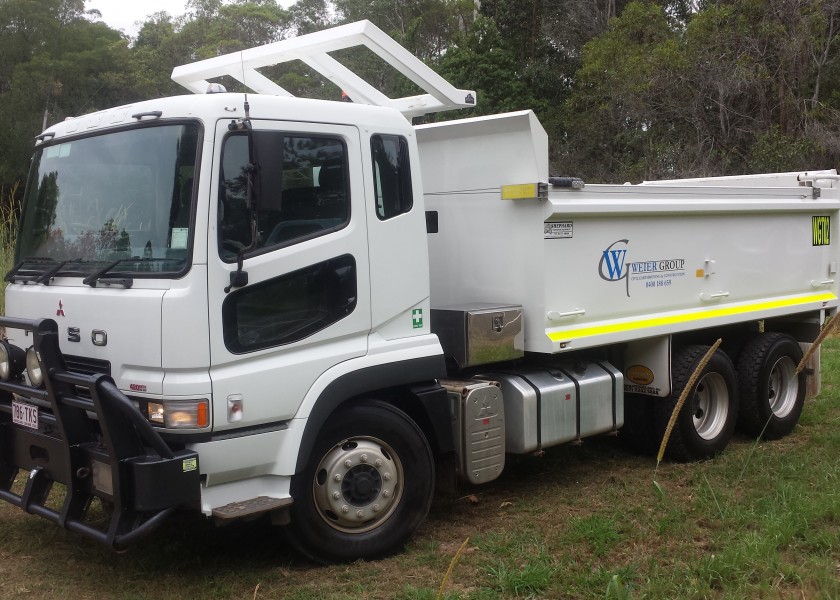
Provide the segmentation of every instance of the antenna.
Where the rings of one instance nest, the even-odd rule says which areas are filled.
[[[299,60],[334,83],[351,97],[355,103],[391,107],[400,111],[408,118],[430,113],[475,106],[477,97],[474,91],[457,89],[407,50],[370,22],[365,20],[358,22],[176,67],[171,75],[173,80],[195,93],[204,93],[208,86],[207,79],[226,75],[232,77],[257,93],[292,97],[293,95],[260,73],[257,69],[295,60]],[[426,92],[417,96],[389,98],[332,57],[328,53],[358,46],[366,47]]]

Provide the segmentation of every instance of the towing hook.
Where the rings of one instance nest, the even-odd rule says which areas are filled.
[[[80,479],[85,479],[89,477],[91,472],[89,468],[85,467],[80,467],[76,472],[76,476]]]

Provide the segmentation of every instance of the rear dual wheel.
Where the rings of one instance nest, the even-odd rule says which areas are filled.
[[[730,441],[736,425],[748,435],[765,439],[779,439],[790,433],[799,420],[805,402],[806,382],[804,373],[796,374],[796,368],[803,355],[798,342],[787,334],[766,333],[756,335],[747,341],[739,355],[736,369],[726,354],[718,349],[701,372],[678,415],[666,449],[669,457],[684,461],[708,458],[722,451]],[[661,439],[678,399],[708,348],[704,346],[688,346],[674,353],[672,368],[672,394],[660,407],[657,417],[657,430]]]
[[[730,359],[723,351],[717,350],[700,372],[676,418],[666,449],[666,454],[672,459],[685,461],[709,458],[721,452],[728,444],[734,432],[738,413],[738,387],[735,369]],[[675,351],[672,362],[672,395],[660,402],[657,417],[657,430],[661,441],[680,397],[708,350],[708,346],[688,346]]]
[[[798,422],[804,404],[806,391],[806,377],[804,373],[796,374],[796,368],[803,355],[802,351],[797,341],[789,335],[778,333],[766,333],[754,337],[748,341],[738,359],[738,373],[741,401],[739,417],[739,428],[749,435],[766,439],[778,439],[790,433]]]

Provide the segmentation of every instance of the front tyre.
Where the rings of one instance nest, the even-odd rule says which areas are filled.
[[[301,552],[318,562],[344,562],[360,558],[371,559],[382,557],[400,550],[425,518],[431,505],[435,477],[433,456],[423,433],[407,415],[395,407],[380,401],[367,401],[338,410],[324,426],[306,468],[293,478],[290,532],[292,540]]]
[[[668,456],[674,460],[687,461],[709,458],[721,452],[728,444],[734,432],[738,409],[737,382],[735,370],[729,357],[723,351],[717,350],[700,373],[678,415],[666,449]],[[672,361],[672,395],[661,404],[658,418],[659,432],[663,434],[676,404],[691,376],[708,350],[708,346],[688,346],[675,352]]]
[[[804,373],[796,374],[796,367],[804,355],[797,341],[788,335],[777,333],[768,333],[755,336],[746,345],[738,360],[738,375],[740,383],[741,403],[738,426],[747,434],[769,440],[781,438],[790,433],[798,421],[804,404],[806,392],[806,377]]]

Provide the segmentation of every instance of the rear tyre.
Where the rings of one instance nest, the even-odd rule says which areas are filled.
[[[718,350],[713,355],[700,374],[678,415],[666,448],[666,455],[674,460],[687,461],[709,458],[723,451],[732,437],[737,420],[738,404],[736,373],[731,361],[725,353]],[[696,368],[708,350],[708,346],[688,346],[675,352],[672,362],[672,395],[660,403],[657,418],[660,441],[679,398]]]
[[[427,515],[433,495],[435,476],[433,456],[423,433],[405,413],[384,402],[369,401],[339,410],[326,424],[305,469],[292,479],[291,521],[288,532],[293,543],[303,553],[318,562],[344,562],[361,558],[370,559],[380,558],[400,550]]]
[[[741,403],[739,414],[739,429],[754,437],[760,436],[764,439],[778,439],[790,433],[798,422],[804,404],[806,392],[806,377],[804,373],[796,374],[796,368],[803,355],[801,348],[795,339],[786,334],[768,333],[755,336],[746,345],[738,360],[738,373]]]

